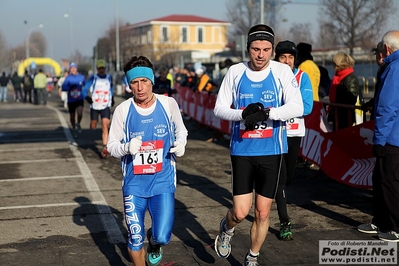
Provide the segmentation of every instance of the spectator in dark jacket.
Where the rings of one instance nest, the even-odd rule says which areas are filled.
[[[8,85],[10,81],[10,78],[7,76],[6,76],[5,72],[3,72],[1,77],[0,78],[0,101],[7,102]]]
[[[27,72],[29,71],[25,71],[25,74],[22,80],[24,92],[24,98],[23,102],[26,103],[28,100],[30,104],[31,102],[32,104],[32,97],[33,83],[33,79],[29,73]]]
[[[370,120],[374,120],[374,99],[378,92],[381,82],[381,76],[387,66],[383,61],[384,56],[383,55],[383,49],[384,49],[382,41],[378,43],[376,47],[372,49],[372,52],[374,52],[376,60],[376,62],[379,66],[376,77],[376,81],[374,91],[374,97],[372,98],[367,102],[362,105],[362,109],[366,111],[370,110]]]
[[[318,65],[320,72],[320,80],[318,93],[319,95],[319,99],[321,99],[328,95],[329,91],[329,88],[331,83],[331,79],[329,75],[328,70],[324,67],[320,65]]]
[[[175,77],[176,83],[177,83],[184,87],[187,86],[188,72],[189,71],[185,68],[182,68],[178,71],[180,72],[176,74],[176,79]]]
[[[350,55],[343,52],[338,52],[333,59],[335,73],[329,91],[329,98],[331,103],[335,103],[355,106],[359,96],[362,102],[363,100],[357,76],[354,73],[354,68],[355,60]],[[329,120],[333,121],[334,129],[343,129],[352,126],[355,121],[355,109],[341,108],[336,108],[337,110],[330,109],[329,114]],[[338,121],[336,119],[335,119],[337,115]]]
[[[11,81],[14,88],[14,99],[17,103],[18,102],[23,100],[22,89],[22,78],[19,76],[18,76],[17,72],[14,72],[13,76],[11,77]]]
[[[168,78],[167,80],[167,75],[168,73],[166,69],[164,69],[160,71],[160,75],[155,80],[153,88],[153,92],[157,94],[161,94],[169,96],[173,93],[171,93],[172,89],[171,82]]]

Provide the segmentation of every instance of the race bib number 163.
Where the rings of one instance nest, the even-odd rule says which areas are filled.
[[[133,165],[134,174],[153,174],[162,171],[163,154],[163,150],[164,146],[163,140],[157,140],[155,141],[151,141],[143,142],[139,152],[134,156]]]

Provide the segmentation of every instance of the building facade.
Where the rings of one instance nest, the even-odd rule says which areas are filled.
[[[171,15],[120,27],[119,39],[121,66],[129,58],[135,55],[144,55],[157,64],[181,66],[187,63],[196,62],[211,62],[213,54],[224,51],[228,42],[228,32],[229,22],[192,15]],[[109,62],[115,61],[116,55],[115,42],[111,41],[110,54]],[[115,35],[110,32],[110,36]]]

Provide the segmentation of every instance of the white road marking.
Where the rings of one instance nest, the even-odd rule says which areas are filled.
[[[93,176],[82,155],[78,149],[77,144],[74,140],[68,127],[67,123],[64,118],[61,112],[57,109],[51,106],[47,105],[47,108],[51,109],[56,112],[63,128],[65,134],[70,144],[70,148],[74,156],[77,158],[76,162],[83,176],[86,187],[90,194],[92,202],[96,202],[96,208],[100,215],[101,220],[105,230],[106,230],[109,241],[113,244],[118,243],[126,243],[125,239],[122,234],[122,233],[117,224],[113,215]]]
[[[63,161],[75,161],[79,158],[73,157],[69,158],[65,158],[47,159],[30,160],[26,160],[10,161],[4,161],[0,162],[0,164],[6,164],[21,163],[25,163],[23,164],[30,163],[35,163],[46,162]]]
[[[82,202],[80,203],[63,203],[45,204],[28,205],[14,206],[0,207],[0,210],[7,210],[18,209],[37,208],[53,207],[68,206],[75,206],[84,205],[97,204],[101,204],[101,202]],[[112,213],[108,213],[111,214],[112,216]]]
[[[0,182],[19,182],[24,181],[22,182],[31,181],[48,180],[58,179],[75,178],[81,178],[84,176],[80,175],[68,175],[66,176],[60,176],[42,177],[22,178],[14,179],[1,179]]]
[[[55,204],[44,204],[32,205],[28,205],[14,206],[0,207],[0,210],[4,210],[19,209],[35,208],[52,207],[66,206],[81,205],[77,203],[57,203]]]

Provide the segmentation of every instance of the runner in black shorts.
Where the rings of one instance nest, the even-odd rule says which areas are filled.
[[[100,156],[105,159],[108,154],[107,147],[106,147],[108,139],[108,133],[110,124],[111,112],[111,108],[114,104],[114,92],[113,85],[112,76],[106,74],[106,64],[105,60],[101,59],[97,61],[97,74],[94,75],[88,80],[84,89],[84,94],[85,98],[90,105],[90,112],[91,120],[90,127],[93,131],[96,128],[98,121],[99,114],[101,118],[102,130],[102,141],[103,147]]]
[[[85,76],[79,73],[77,69],[78,65],[72,62],[70,64],[70,70],[69,68],[70,73],[65,79],[62,85],[62,91],[68,92],[68,106],[70,117],[70,124],[71,122],[73,136],[76,138],[81,131],[82,131],[80,123],[82,119],[84,103],[83,90],[86,81]]]
[[[280,172],[280,167],[276,168],[275,166],[281,164],[282,159],[282,155],[273,155],[269,156],[231,156],[233,191],[233,195],[240,195],[252,193],[254,189],[256,193],[268,198],[274,198],[276,193]]]
[[[81,110],[83,110],[84,105],[84,101],[82,100],[74,102],[71,102],[73,103],[68,102],[68,110],[70,114],[74,117],[77,112],[79,118],[79,112],[81,117],[82,114]]]
[[[274,48],[274,31],[268,26],[260,24],[251,28],[248,34],[247,45],[250,61],[239,63],[230,67],[221,84],[214,110],[215,115],[220,119],[232,121],[230,150],[232,167],[233,207],[229,209],[225,217],[220,221],[219,234],[216,238],[214,248],[219,257],[226,258],[230,255],[231,249],[230,241],[234,234],[235,226],[244,221],[252,207],[253,199],[255,200],[254,213],[254,220],[251,227],[251,245],[244,259],[244,265],[258,266],[258,255],[268,232],[270,211],[279,181],[283,155],[288,150],[285,120],[303,115],[303,104],[298,84],[292,71],[289,66],[275,61],[271,61]]]
[[[98,117],[100,116],[101,120],[104,118],[110,119],[111,117],[111,111],[109,107],[105,108],[107,109],[99,110],[97,110],[91,109],[90,112],[91,121],[98,121]],[[96,127],[96,123],[92,128],[90,129],[95,129]]]

